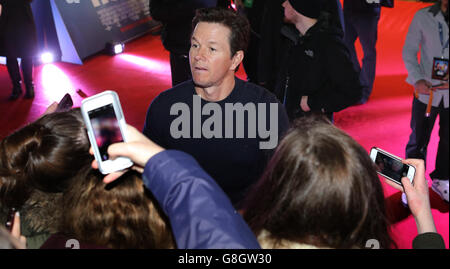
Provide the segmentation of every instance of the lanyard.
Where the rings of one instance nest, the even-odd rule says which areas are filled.
[[[442,47],[442,57],[444,57],[444,52],[447,47],[448,47],[449,43],[449,38],[447,38],[447,40],[445,44],[444,44],[443,27],[441,23],[440,22],[438,23],[439,27],[439,31],[440,39]]]

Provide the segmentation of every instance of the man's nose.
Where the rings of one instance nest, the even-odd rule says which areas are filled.
[[[195,59],[197,60],[201,60],[205,59],[206,51],[206,49],[201,47],[201,48],[198,49],[195,53]]]

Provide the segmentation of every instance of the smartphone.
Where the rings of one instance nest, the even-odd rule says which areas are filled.
[[[119,157],[113,160],[109,158],[107,151],[108,147],[112,144],[120,142],[127,142],[126,131],[126,123],[117,93],[113,91],[106,91],[90,97],[82,101],[81,110],[87,129],[89,139],[94,152],[95,159],[97,160],[100,172],[104,174],[107,174],[125,169],[133,165],[132,161],[128,158],[123,157]]]
[[[414,166],[402,163],[402,159],[383,150],[377,147],[373,147],[370,152],[370,157],[377,167],[377,173],[390,180],[398,184],[402,185],[401,180],[403,177],[407,177],[412,184],[416,170]]]
[[[56,108],[55,112],[64,112],[68,111],[72,108],[73,104],[73,101],[69,93],[65,94],[63,98],[62,98],[58,104],[57,108]]]
[[[15,208],[11,208],[8,213],[7,218],[5,225],[6,229],[10,232],[11,232],[14,224],[14,221],[16,212],[17,212]]]

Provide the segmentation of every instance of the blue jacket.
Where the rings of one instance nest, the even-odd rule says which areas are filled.
[[[151,191],[170,220],[173,233],[179,249],[260,249],[256,238],[241,216],[233,207],[230,201],[214,180],[201,168],[194,158],[183,152],[172,150],[166,150],[152,157],[146,165],[143,176],[145,186]]]

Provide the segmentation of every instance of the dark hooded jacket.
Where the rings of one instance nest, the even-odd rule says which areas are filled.
[[[357,102],[361,98],[362,90],[359,79],[359,74],[354,69],[349,56],[348,50],[342,40],[340,29],[333,27],[327,18],[322,16],[315,25],[308,30],[305,35],[301,36],[297,29],[292,25],[287,25],[282,28],[283,42],[283,50],[284,54],[280,59],[280,67],[275,88],[277,97],[285,104],[288,115],[291,120],[304,114],[300,107],[301,96],[308,96],[308,104],[311,110],[326,113],[337,112]]]
[[[286,25],[284,22],[284,9],[282,5],[285,0],[269,0],[271,1],[266,1],[262,15],[262,20],[260,24],[260,29],[261,41],[259,46],[258,55],[257,82],[271,91],[274,92],[277,78],[280,68],[280,57],[284,54],[283,39],[281,32],[282,27]],[[323,2],[323,8],[320,15],[330,23],[342,38],[344,35],[344,23],[342,7],[339,0],[328,0]]]

